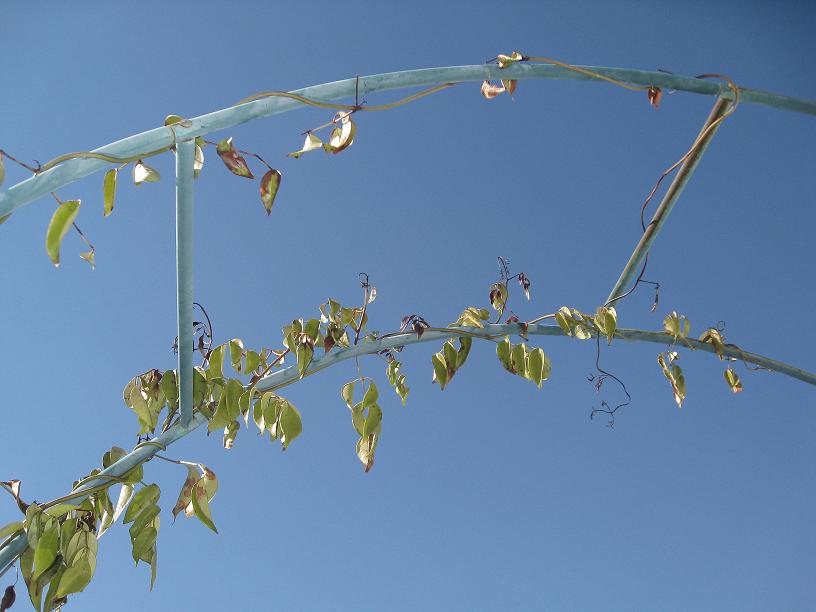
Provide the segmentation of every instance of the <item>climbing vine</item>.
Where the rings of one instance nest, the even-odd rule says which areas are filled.
[[[548,332],[595,342],[595,373],[588,378],[599,392],[609,378],[618,383],[627,399],[613,406],[605,400],[589,414],[605,413],[613,426],[616,412],[633,400],[623,381],[600,365],[601,354],[629,332],[620,328],[615,303],[631,294],[642,283],[655,286],[654,312],[658,305],[659,283],[644,279],[648,255],[633,286],[588,313],[568,305],[523,322],[508,306],[516,283],[529,301],[533,283],[525,273],[512,273],[507,259],[499,257],[499,279],[486,290],[486,306],[467,306],[451,324],[435,325],[419,314],[404,315],[397,330],[383,334],[369,326],[369,310],[378,295],[367,274],[361,274],[362,301],[351,306],[329,297],[314,316],[298,318],[283,326],[279,344],[250,347],[237,337],[215,344],[212,322],[206,310],[196,303],[206,321],[194,321],[195,347],[202,359],[193,369],[193,415],[206,421],[208,432],[221,432],[223,448],[232,449],[242,426],[288,449],[305,429],[301,412],[280,390],[327,367],[326,356],[346,351],[355,356],[357,376],[340,387],[339,394],[350,415],[349,443],[367,473],[374,465],[387,401],[380,394],[375,375],[366,371],[358,357],[372,354],[384,368],[385,379],[404,406],[411,391],[398,356],[402,349],[430,332],[442,336],[441,348],[430,356],[428,378],[443,391],[465,365],[475,340],[492,343],[501,369],[541,387],[553,373],[553,364],[542,346],[534,346],[529,338],[541,332],[540,321],[553,320]],[[72,493],[44,503],[26,503],[22,498],[20,480],[1,481],[0,486],[13,498],[23,517],[0,528],[0,552],[22,536],[27,544],[17,557],[0,569],[0,576],[16,565],[35,610],[56,610],[89,584],[95,572],[99,538],[120,518],[129,528],[133,561],[150,566],[150,588],[156,580],[161,491],[156,483],[146,483],[143,459],[119,477],[103,472],[133,454],[114,446],[101,457],[101,466],[73,484]],[[136,415],[137,450],[153,446],[152,457],[183,467],[185,474],[171,515],[193,517],[217,533],[211,506],[219,484],[214,471],[200,463],[164,456],[163,435],[180,426],[178,371],[151,369],[133,377],[123,388],[123,402]],[[673,311],[664,318],[659,337],[667,343],[656,359],[679,409],[687,396],[686,378],[678,362],[678,348],[711,350],[725,363],[724,381],[735,394],[744,388],[732,364],[739,360],[757,363],[757,357],[725,341],[721,327],[709,327],[695,340],[691,338],[688,318]],[[303,104],[333,111],[327,123],[305,130],[303,146],[286,156],[295,159],[318,149],[334,156],[350,148],[357,135],[356,113],[390,110],[456,85],[446,82],[389,104],[369,105],[355,92],[354,104],[334,104],[287,92],[268,91],[240,100],[237,105],[268,97],[288,98]],[[143,160],[176,148],[176,127],[189,127],[190,120],[170,114],[163,123],[173,136],[173,145],[126,158],[93,152],[69,153],[41,165],[28,164],[0,148],[0,184],[5,177],[4,158],[37,175],[71,159],[97,159],[114,164],[102,177],[101,211],[106,218],[114,212],[120,172],[129,166],[134,186],[160,181],[160,173]],[[237,148],[231,136],[217,141],[195,138],[194,175],[197,179],[204,167],[206,148],[213,148],[227,169],[238,177],[255,180],[248,158],[264,166],[258,189],[263,210],[270,215],[281,185],[282,173],[257,153]],[[89,248],[79,256],[94,267],[96,250],[76,223],[82,203],[77,199],[63,200],[53,193],[57,205],[46,230],[46,253],[55,266],[60,264],[61,243],[73,228]],[[632,91],[645,93],[648,104],[657,109],[665,96],[656,85],[636,85],[553,59],[528,56],[516,52],[491,59],[503,69],[521,61],[552,64]],[[701,132],[688,151],[661,174],[640,209],[641,227],[646,231],[645,211],[664,179],[693,155],[707,134],[738,108],[740,89],[728,78],[714,73],[698,76],[724,81],[733,98],[725,112]],[[479,91],[486,100],[519,93],[516,79],[502,79],[498,85],[485,79]],[[16,602],[14,585],[7,587],[0,608],[4,612]]]

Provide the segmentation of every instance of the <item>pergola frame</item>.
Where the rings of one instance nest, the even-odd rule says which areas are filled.
[[[305,107],[303,103],[287,97],[264,97],[178,123],[136,134],[97,149],[91,153],[118,158],[145,158],[176,149],[176,258],[178,347],[179,421],[153,440],[138,445],[134,450],[58,501],[80,500],[101,487],[124,474],[208,421],[202,413],[193,414],[193,169],[195,154],[194,138],[254,120]],[[403,71],[353,78],[304,88],[290,93],[325,102],[381,91],[431,86],[440,84],[505,79],[560,79],[597,80],[590,72],[631,84],[664,88],[718,97],[692,151],[678,171],[606,301],[618,297],[630,285],[719,126],[718,122],[734,97],[734,91],[716,82],[682,75],[608,67],[578,67],[590,73],[582,73],[554,64],[518,62],[504,69],[496,65],[455,66]],[[0,218],[63,186],[110,167],[112,162],[88,156],[70,158],[42,171],[0,193]],[[340,349],[313,360],[305,374],[309,375],[341,361],[413,343],[444,340],[463,334],[491,338],[518,333],[517,323],[487,325],[483,328],[429,328],[420,338],[412,332],[392,334],[375,341]],[[816,116],[816,102],[767,92],[739,88],[740,103],[757,104]],[[816,374],[726,344],[722,353],[816,385]],[[26,534],[21,532],[0,544],[0,576],[27,547]],[[273,373],[256,384],[259,391],[275,390],[301,379],[296,364]],[[674,338],[667,333],[619,328],[615,338],[670,344]],[[526,332],[530,335],[565,335],[560,326],[531,324]],[[714,353],[712,344],[689,339],[688,347]]]

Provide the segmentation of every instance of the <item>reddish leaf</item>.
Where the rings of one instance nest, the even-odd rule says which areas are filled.
[[[652,86],[648,88],[647,93],[649,103],[655,108],[659,108],[659,105],[662,98],[662,90],[658,87]]]
[[[232,138],[227,138],[219,142],[217,146],[217,153],[229,170],[235,175],[252,179],[254,177],[248,166],[246,161],[238,152],[234,147],[232,143]]]
[[[271,213],[273,204],[280,185],[282,174],[277,170],[271,169],[261,178],[260,189],[260,195],[264,208],[269,216]]]

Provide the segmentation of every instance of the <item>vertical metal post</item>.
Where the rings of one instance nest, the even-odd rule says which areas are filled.
[[[647,227],[618,280],[607,298],[607,302],[623,294],[628,286],[639,272],[645,258],[666,221],[670,213],[695,169],[708,145],[719,127],[718,123],[709,131],[705,135],[692,153],[681,166],[664,196],[652,220]],[[709,116],[699,134],[698,138],[716,121],[724,114],[730,103],[728,99],[718,98]]]
[[[188,427],[192,419],[193,376],[193,328],[192,324],[193,294],[193,171],[195,152],[195,144],[192,140],[177,142],[176,151],[176,258],[177,292],[178,376],[180,415],[182,427]]]

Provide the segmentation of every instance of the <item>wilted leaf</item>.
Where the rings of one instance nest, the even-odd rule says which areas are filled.
[[[176,504],[172,510],[174,520],[180,512],[183,512],[190,504],[192,500],[192,491],[194,486],[198,481],[200,477],[199,471],[194,466],[186,465],[188,473],[180,491]]]
[[[665,376],[670,382],[678,408],[682,408],[682,404],[686,396],[685,379],[680,366],[673,364],[672,366],[667,365],[663,354],[658,355],[658,362]]]
[[[145,164],[139,159],[133,166],[132,174],[135,185],[139,186],[144,182],[158,182],[160,179],[160,174],[153,168]]]
[[[0,599],[0,612],[5,612],[12,607],[16,600],[16,595],[14,585],[10,585],[6,587],[1,601]],[[0,168],[2,163],[2,155],[0,155]],[[0,180],[2,177],[0,175]]]
[[[310,151],[323,148],[323,143],[320,139],[310,132],[306,136],[302,149],[298,151],[287,154],[288,157],[299,158],[303,154]]]
[[[486,79],[481,86],[481,94],[487,99],[492,99],[506,91],[505,87],[500,85],[496,85],[491,83]]]
[[[729,366],[724,373],[724,377],[732,392],[737,393],[743,391],[743,386],[737,373]]]
[[[699,341],[712,344],[721,361],[724,359],[724,339],[719,331],[715,328],[709,328],[700,336]]]
[[[249,168],[245,159],[241,156],[232,143],[232,137],[221,140],[217,145],[217,153],[224,163],[227,168],[235,175],[252,179],[254,177]]]
[[[54,212],[48,226],[46,238],[46,250],[51,260],[55,266],[59,266],[60,260],[60,246],[62,240],[76,218],[78,214],[80,206],[80,200],[70,200],[62,203]]]
[[[279,188],[282,176],[278,170],[271,169],[263,175],[260,184],[260,195],[264,208],[269,216],[271,213],[274,201]]]
[[[506,80],[502,79],[501,83],[507,93],[512,96],[512,95],[516,89],[517,85],[517,80],[511,79]]]
[[[322,145],[325,151],[336,154],[351,146],[353,142],[356,132],[356,127],[351,118],[351,112],[340,112],[335,116],[334,121],[336,127],[331,131],[329,142]],[[339,120],[340,125],[336,125]]]
[[[659,105],[662,98],[662,90],[658,87],[652,86],[647,89],[647,95],[649,103],[655,108],[659,108]]]
[[[200,175],[205,161],[203,149],[199,144],[195,144],[195,150],[193,170],[194,178],[197,179]]]
[[[108,170],[104,176],[103,185],[103,194],[104,216],[106,217],[110,215],[114,207],[115,194],[118,174],[118,169],[114,168]]]
[[[518,51],[514,51],[511,55],[499,54],[497,57],[497,63],[502,69],[506,68],[516,62],[524,60],[524,56]]]
[[[94,249],[89,251],[80,253],[79,257],[86,261],[91,265],[92,269],[95,269],[95,253]]]
[[[211,513],[209,508],[208,495],[202,479],[193,487],[192,500],[192,505],[195,516],[210,529],[217,533],[217,530],[212,520]]]

